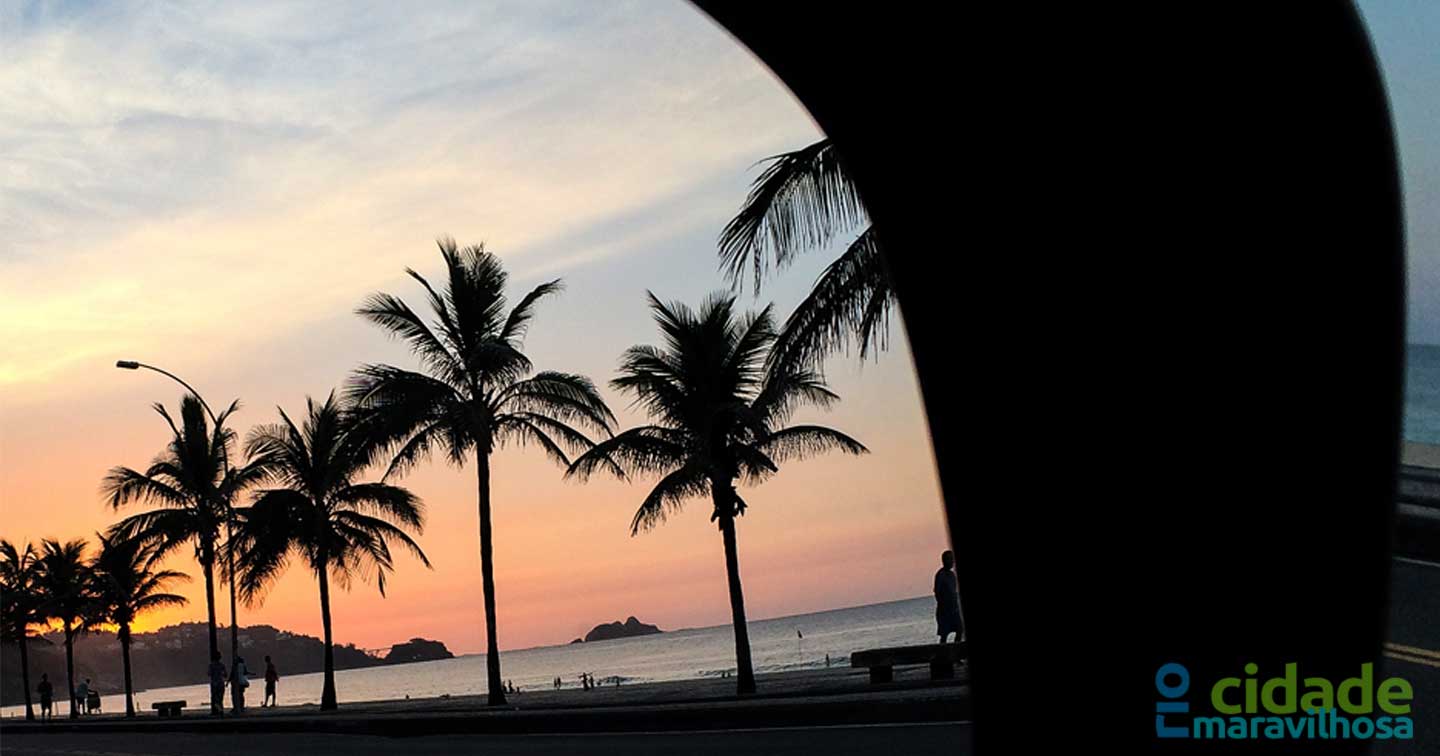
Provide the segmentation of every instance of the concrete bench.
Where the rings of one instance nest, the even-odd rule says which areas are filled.
[[[181,716],[181,710],[186,707],[187,701],[169,701],[152,703],[151,708],[158,711],[158,716],[162,718],[173,718]]]
[[[952,643],[875,649],[857,652],[851,654],[851,666],[855,668],[865,667],[869,669],[871,683],[893,682],[893,667],[899,665],[929,664],[931,680],[953,679],[955,664],[967,657],[967,643]]]

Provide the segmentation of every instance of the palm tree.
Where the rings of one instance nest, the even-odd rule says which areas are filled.
[[[178,571],[153,569],[158,545],[137,539],[123,540],[114,535],[98,534],[101,549],[90,565],[91,576],[97,619],[118,626],[117,636],[121,646],[127,718],[135,718],[131,660],[131,624],[139,615],[154,609],[187,604],[186,597],[166,592],[169,582],[190,580],[189,576]]]
[[[27,542],[22,549],[7,540],[0,539],[0,632],[5,640],[18,642],[27,722],[35,719],[32,703],[28,665],[28,648],[30,637],[30,626],[44,622],[38,613],[40,604],[37,592],[38,556],[33,546]]]
[[[858,455],[867,451],[863,445],[839,431],[816,425],[784,426],[795,410],[806,404],[827,408],[839,400],[817,372],[794,360],[767,360],[776,338],[769,306],[757,314],[736,318],[733,297],[713,294],[696,313],[681,303],[664,304],[650,294],[650,305],[665,341],[665,347],[635,346],[625,352],[614,388],[631,394],[655,423],[634,428],[601,442],[574,462],[567,473],[584,479],[600,468],[624,478],[633,473],[660,474],[660,480],[639,507],[631,523],[631,536],[657,525],[689,499],[709,495],[713,506],[711,517],[722,533],[736,646],[738,693],[747,695],[755,690],[736,544],[736,517],[743,515],[747,505],[735,489],[738,480],[756,484],[777,472],[779,462],[832,450]]]
[[[44,617],[61,621],[64,640],[70,718],[77,718],[79,714],[75,707],[73,645],[75,637],[98,624],[94,610],[94,600],[91,590],[90,571],[85,554],[87,547],[86,540],[78,539],[63,543],[52,539],[42,541],[41,553],[37,566],[37,585]]]
[[[158,560],[191,542],[205,581],[210,658],[218,651],[214,589],[214,572],[221,531],[235,494],[253,483],[257,472],[247,467],[236,467],[227,463],[235,434],[223,424],[238,407],[238,400],[216,417],[217,423],[211,428],[202,402],[193,394],[182,397],[178,426],[162,404],[153,405],[172,431],[172,440],[144,473],[120,465],[111,469],[101,485],[110,506],[116,510],[135,500],[154,504],[158,508],[129,516],[112,528],[111,535],[122,540],[138,539],[155,547],[153,557]]]
[[[507,442],[536,444],[554,460],[568,466],[567,449],[587,449],[593,444],[581,428],[610,434],[615,419],[591,381],[583,376],[546,370],[527,378],[533,366],[521,347],[537,301],[562,289],[558,279],[536,287],[506,314],[506,275],[499,260],[480,245],[460,249],[448,238],[438,242],[448,275],[443,294],[412,269],[406,272],[424,287],[435,321],[429,324],[398,297],[377,292],[357,312],[407,343],[423,364],[425,373],[384,365],[365,365],[354,376],[348,389],[375,452],[394,451],[386,478],[410,468],[436,448],[443,449],[450,463],[460,467],[473,452],[477,476],[481,564],[487,643],[487,673],[490,705],[505,703],[499,663],[491,519],[490,454]]]
[[[772,358],[809,362],[857,341],[861,359],[887,346],[888,321],[896,301],[875,230],[832,141],[827,138],[799,150],[775,156],[754,183],[745,204],[723,230],[719,242],[719,254],[728,280],[739,289],[749,268],[757,294],[765,274],[786,267],[801,253],[827,247],[843,236],[859,231],[842,254],[825,269],[808,295],[787,320],[772,351]]]
[[[361,437],[354,434],[349,413],[332,392],[322,405],[307,397],[307,413],[301,429],[280,409],[281,423],[253,428],[245,445],[254,465],[273,488],[259,490],[252,507],[240,509],[242,526],[237,539],[239,586],[247,605],[253,605],[286,567],[290,553],[298,553],[318,580],[324,639],[324,679],[321,710],[334,710],[337,706],[330,597],[331,576],[343,588],[348,588],[352,576],[374,574],[380,594],[384,596],[386,575],[395,568],[389,544],[400,544],[430,568],[428,559],[406,530],[423,531],[424,508],[422,502],[406,489],[383,483],[360,483],[354,481],[369,464]]]

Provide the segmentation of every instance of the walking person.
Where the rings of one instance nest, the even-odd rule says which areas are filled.
[[[265,693],[262,702],[262,708],[268,706],[273,707],[278,706],[276,690],[276,685],[278,681],[278,673],[269,655],[265,656],[266,667],[264,675],[265,683]]]
[[[245,691],[248,686],[248,679],[249,673],[242,656],[236,656],[232,666],[230,677],[231,685],[233,714],[243,714],[245,707]]]
[[[49,720],[53,718],[53,686],[48,679],[48,673],[42,673],[40,681],[37,687],[37,693],[39,694],[42,720]]]
[[[212,660],[208,669],[208,674],[210,682],[211,704],[211,715],[218,717],[223,716],[223,703],[224,691],[227,678],[226,670],[218,651],[212,654]]]
[[[934,586],[934,593],[936,604],[937,631],[942,644],[947,642],[947,636],[953,632],[957,643],[963,638],[963,623],[961,618],[957,576],[953,570],[954,564],[954,551],[947,550],[941,555],[942,567],[935,575]]]

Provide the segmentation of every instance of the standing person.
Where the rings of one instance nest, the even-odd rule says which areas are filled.
[[[223,715],[223,698],[225,685],[227,677],[225,667],[222,662],[220,653],[217,651],[212,653],[212,660],[208,669],[208,673],[210,681],[211,703],[211,715],[218,717]]]
[[[954,551],[947,550],[941,554],[942,568],[935,574],[934,593],[936,604],[937,631],[942,644],[947,642],[947,636],[953,632],[957,643],[962,639],[963,627],[960,610],[957,576],[953,570],[954,562]]]
[[[262,702],[262,709],[268,705],[272,707],[278,706],[276,691],[276,685],[278,681],[278,673],[269,655],[265,656],[266,667],[264,675],[265,683],[265,693]]]
[[[40,699],[41,715],[43,720],[48,720],[53,718],[53,686],[48,680],[48,674],[43,672],[37,690]]]
[[[245,690],[248,686],[248,679],[249,673],[242,656],[236,656],[230,673],[233,713],[238,714],[244,713],[245,703]]]
[[[72,709],[78,701],[79,709],[82,715],[90,713],[87,703],[89,695],[89,677],[74,690],[74,701],[72,701]]]

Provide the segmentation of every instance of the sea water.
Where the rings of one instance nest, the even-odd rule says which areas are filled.
[[[735,667],[734,635],[730,625],[676,630],[655,635],[502,652],[502,677],[525,690],[552,689],[555,676],[567,687],[579,687],[579,674],[588,673],[601,683],[612,683],[617,676],[623,684],[689,679],[733,674]],[[926,597],[749,622],[753,667],[759,673],[824,666],[827,653],[834,665],[847,665],[850,653],[864,649],[935,642],[934,599]],[[336,671],[338,701],[351,702],[482,694],[486,691],[486,659],[483,653],[444,660]],[[148,713],[153,702],[169,700],[187,700],[187,710],[202,710],[209,705],[208,686],[203,684],[137,691],[137,710]],[[318,704],[322,686],[322,674],[283,675],[276,694],[280,705]],[[246,697],[247,706],[258,707],[264,694],[263,666],[256,670]],[[102,710],[107,713],[124,712],[123,694],[102,697]],[[6,717],[23,716],[23,706],[9,706],[0,711]],[[63,718],[68,712],[60,695],[56,702],[56,716]]]

